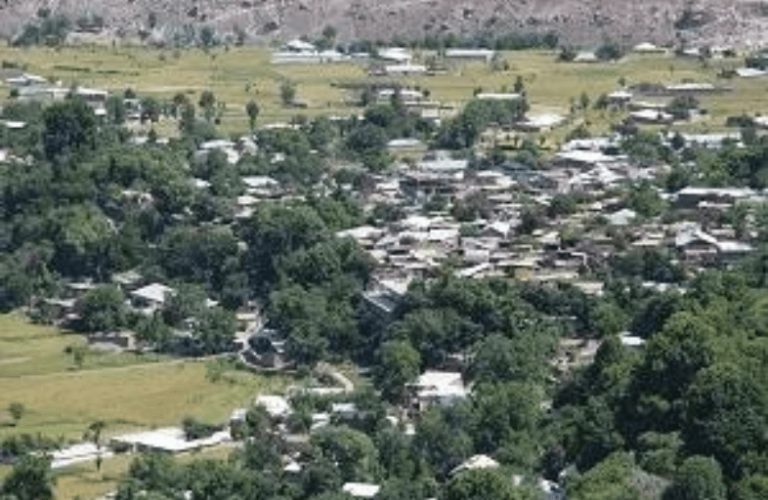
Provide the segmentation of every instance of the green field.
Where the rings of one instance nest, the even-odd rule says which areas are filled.
[[[10,377],[50,374],[75,370],[77,368],[70,355],[65,354],[65,350],[68,346],[85,345],[85,341],[81,335],[63,333],[52,327],[31,324],[21,315],[12,314],[0,316],[0,380]],[[86,356],[81,370],[89,370],[127,366],[168,360],[166,356],[152,355],[140,355],[132,353],[99,353],[90,351]]]
[[[227,106],[222,123],[223,129],[230,132],[247,130],[245,103],[254,98],[261,106],[260,124],[286,120],[295,115],[342,114],[358,113],[360,109],[349,104],[353,96],[336,85],[353,82],[390,81],[368,77],[365,65],[348,63],[313,65],[271,65],[267,49],[249,47],[224,49],[219,48],[206,52],[194,49],[180,51],[138,48],[110,48],[102,47],[17,49],[0,47],[0,59],[23,66],[27,71],[66,82],[99,87],[117,92],[130,87],[142,93],[168,98],[180,92],[187,93],[194,102],[202,90],[210,89]],[[568,113],[571,100],[586,92],[593,101],[601,94],[617,89],[619,79],[624,78],[628,84],[647,82],[707,81],[735,87],[735,92],[703,98],[703,105],[711,111],[711,117],[685,128],[703,132],[721,129],[727,115],[761,112],[765,106],[767,79],[748,79],[718,80],[717,75],[723,67],[736,68],[743,62],[739,59],[726,59],[703,64],[696,60],[659,55],[644,56],[630,55],[620,62],[589,64],[556,62],[556,53],[549,51],[519,51],[503,53],[509,65],[509,71],[494,71],[486,65],[476,64],[453,66],[444,74],[393,79],[404,85],[429,88],[434,99],[458,106],[472,98],[474,88],[482,87],[485,91],[499,91],[504,87],[511,88],[517,75],[523,77],[533,109]],[[297,84],[298,98],[309,106],[305,109],[288,109],[281,105],[279,94],[280,84],[286,80]],[[586,118],[598,129],[619,118],[591,112]],[[171,126],[161,127],[170,132]]]
[[[156,356],[141,356],[133,354],[88,354],[82,369],[76,369],[71,357],[63,351],[66,346],[86,342],[78,335],[62,333],[51,327],[32,325],[20,315],[0,315],[0,440],[10,435],[26,433],[78,441],[92,421],[101,420],[107,422],[104,437],[136,429],[176,425],[186,416],[193,416],[209,422],[223,422],[233,409],[251,404],[257,394],[283,391],[288,379],[280,376],[261,376],[239,371],[226,372],[216,383],[207,377],[207,361],[187,362]],[[105,461],[102,472],[97,473],[93,464],[80,465],[58,473],[57,498],[67,500],[75,497],[92,498],[114,490],[119,479],[125,472],[130,458],[119,457]],[[17,425],[13,425],[7,409],[11,402],[23,403],[26,412]],[[226,449],[204,452],[220,456],[230,451]],[[9,467],[0,467],[0,479],[9,471]]]

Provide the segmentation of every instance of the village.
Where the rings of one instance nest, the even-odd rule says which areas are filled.
[[[365,223],[334,232],[335,240],[352,241],[372,262],[373,273],[361,295],[362,308],[384,332],[396,320],[413,284],[449,275],[456,280],[498,279],[556,289],[574,289],[588,297],[602,298],[611,276],[619,275],[650,291],[686,295],[688,281],[708,270],[727,269],[756,252],[763,237],[768,191],[747,183],[707,185],[702,174],[690,173],[683,184],[670,180],[682,171],[693,172],[695,154],[714,155],[748,148],[768,120],[757,113],[735,126],[718,123],[716,130],[701,134],[685,127],[708,118],[707,98],[734,92],[730,83],[688,82],[620,85],[594,102],[574,102],[571,110],[547,110],[542,102],[529,107],[524,83],[501,89],[478,89],[466,102],[525,111],[504,123],[492,121],[476,132],[477,142],[457,153],[426,136],[387,137],[381,152],[390,161],[386,168],[367,171],[362,162],[328,155],[329,170],[363,171],[363,181],[354,184],[326,174],[311,186],[299,186],[278,175],[237,169],[251,161],[279,168],[291,155],[264,149],[259,133],[308,130],[301,121],[262,123],[249,133],[198,141],[187,166],[189,190],[194,193],[215,193],[217,179],[194,176],[196,165],[219,165],[239,171],[225,208],[209,224],[235,232],[265,204],[286,206],[341,193],[359,205]],[[109,436],[108,443],[80,443],[51,452],[53,470],[125,454],[148,452],[179,454],[214,447],[244,448],[247,440],[240,429],[252,425],[253,412],[266,416],[270,435],[280,439],[285,477],[297,477],[307,463],[307,446],[313,435],[328,427],[366,420],[369,411],[356,404],[355,384],[336,367],[323,362],[313,368],[314,387],[292,385],[284,394],[257,394],[252,407],[235,409],[227,421],[195,429],[197,422]],[[402,47],[379,48],[375,54],[320,50],[309,41],[293,40],[271,54],[272,65],[364,64],[370,79],[350,89],[370,106],[392,107],[437,129],[464,116],[461,105],[436,100],[428,90],[399,79],[440,73],[445,65],[498,64],[499,52],[487,49],[448,49],[438,57],[418,56]],[[82,321],[83,301],[90,292],[109,286],[119,290],[128,314],[149,320],[167,312],[181,292],[177,282],[155,279],[138,268],[116,273],[103,281],[64,279],[56,293],[30,300],[26,314],[67,330]],[[51,104],[76,96],[93,109],[96,118],[107,123],[111,98],[122,102],[131,147],[172,145],[176,138],[156,135],[153,125],[158,119],[182,122],[174,114],[142,109],[141,88],[131,95],[49,80],[22,72],[4,80],[14,102]],[[296,373],[299,364],[288,354],[289,334],[277,324],[263,300],[245,300],[236,310],[237,329],[217,355],[231,356],[253,373]],[[467,383],[468,358],[462,353],[450,353],[441,366],[424,370],[407,384],[399,404],[387,407],[386,422],[404,435],[414,436],[421,416],[435,406],[449,408],[473,395],[473,383]],[[570,330],[571,336],[561,338],[547,368],[553,381],[564,380],[593,362],[606,337],[595,332]],[[144,353],[159,350],[159,343],[128,328],[87,332],[86,337],[91,350]],[[127,188],[113,196],[121,203],[142,209],[162,203],[150,190]],[[593,106],[609,111],[615,127],[592,135],[582,115]],[[467,470],[499,468],[499,462],[487,454],[475,454],[450,470],[449,479]],[[195,345],[199,318],[185,316],[171,332],[180,345]],[[341,490],[355,498],[376,499],[382,485],[347,481]],[[539,476],[532,482],[547,500],[565,500],[565,490],[558,482]],[[639,353],[647,340],[627,326],[616,333],[623,348]],[[32,157],[19,157],[9,148],[0,150],[0,164],[17,167],[32,164]],[[661,57],[671,50],[645,43],[634,47],[633,54]],[[0,120],[9,137],[28,128],[22,118]],[[593,52],[577,52],[569,63],[602,64],[603,60]],[[735,78],[748,79],[766,77],[765,69],[738,68]],[[292,406],[300,398],[313,398],[313,411],[299,415]],[[706,48],[707,57],[728,57],[728,49]],[[701,58],[702,51],[698,49],[669,57]],[[205,296],[205,309],[219,308],[220,300]],[[289,103],[300,112],[303,107],[300,95]],[[247,241],[238,240],[238,252],[249,252]],[[348,118],[333,116],[330,121],[343,127]],[[353,120],[368,121],[363,108]],[[516,486],[532,478],[515,475]],[[310,159],[322,156],[313,148]]]

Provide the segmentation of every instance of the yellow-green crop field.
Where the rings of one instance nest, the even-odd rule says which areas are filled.
[[[187,415],[212,423],[223,422],[233,409],[250,405],[258,393],[280,392],[286,388],[286,377],[257,375],[239,371],[227,372],[214,382],[207,376],[207,362],[186,362],[155,356],[141,356],[133,354],[109,354],[89,352],[82,367],[76,369],[71,356],[63,352],[67,346],[86,342],[78,335],[63,333],[51,327],[32,325],[20,315],[0,315],[0,440],[12,435],[26,433],[78,441],[91,423],[100,419],[107,424],[104,437],[136,429],[176,425]],[[115,489],[117,482],[126,472],[129,458],[115,457],[105,461],[100,473],[89,462],[58,473],[56,492],[59,499],[67,500],[79,496],[84,499],[93,498]],[[22,403],[26,411],[15,426],[7,411],[8,406],[14,402]],[[205,455],[228,453],[229,449],[207,451]],[[0,467],[0,478],[9,471],[9,467]]]
[[[268,49],[255,47],[218,48],[207,51],[196,49],[181,50],[93,46],[95,47],[31,48],[17,49],[0,46],[0,59],[22,65],[29,72],[60,80],[68,84],[75,83],[118,91],[131,88],[141,93],[168,99],[179,92],[188,94],[193,101],[204,90],[212,90],[219,101],[227,104],[221,127],[227,132],[241,132],[247,129],[245,104],[253,98],[261,107],[260,124],[286,120],[298,114],[310,116],[359,113],[360,109],[351,104],[353,96],[339,85],[377,81],[395,81],[408,86],[419,86],[430,89],[433,99],[458,107],[471,98],[476,87],[492,92],[511,87],[517,76],[522,76],[533,109],[567,113],[572,100],[587,92],[593,102],[600,94],[616,90],[622,77],[628,84],[643,82],[671,83],[688,80],[734,87],[734,91],[702,98],[702,105],[710,111],[710,118],[684,127],[701,132],[721,130],[728,115],[767,111],[768,79],[718,79],[721,68],[737,68],[744,61],[735,58],[709,61],[706,65],[695,59],[685,59],[662,55],[629,55],[620,62],[587,64],[557,62],[555,52],[537,50],[509,52],[502,54],[510,68],[505,71],[495,71],[485,64],[452,65],[445,73],[430,76],[387,78],[368,77],[366,65],[353,63],[272,65]],[[308,106],[304,109],[284,108],[281,103],[280,86],[285,80],[297,84],[298,98]],[[620,117],[591,112],[585,118],[599,129]]]

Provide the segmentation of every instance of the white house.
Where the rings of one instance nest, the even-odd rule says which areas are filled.
[[[378,51],[378,57],[383,60],[393,62],[404,65],[409,65],[413,58],[413,57],[409,50],[401,47],[393,47],[389,48],[383,48]]]
[[[403,64],[391,65],[385,66],[384,70],[385,74],[392,76],[405,76],[422,75],[426,74],[428,70],[426,66],[422,65],[415,65],[408,63]]]
[[[476,99],[481,100],[509,101],[518,100],[522,98],[522,95],[518,93],[480,93],[475,96]]]
[[[255,405],[264,407],[269,415],[274,418],[283,418],[288,416],[292,410],[287,399],[281,396],[271,395],[259,395],[255,401]]]
[[[111,439],[111,444],[113,448],[128,446],[132,451],[147,452],[182,453],[217,445],[231,441],[230,431],[219,431],[206,438],[194,440],[187,440],[184,430],[180,428],[164,428],[151,431],[119,436]]]
[[[461,373],[457,372],[431,371],[431,370],[422,374],[415,382],[411,383],[408,387],[413,396],[413,405],[414,409],[421,411],[434,404],[445,406],[450,406],[457,402],[467,398],[469,390],[465,387]]]
[[[152,314],[156,310],[162,308],[168,297],[175,294],[177,290],[159,283],[154,283],[130,292],[131,299],[133,306],[146,314]]]
[[[447,59],[471,61],[471,60],[482,61],[487,63],[491,61],[495,55],[495,51],[488,49],[447,49],[445,53],[445,58]]]
[[[449,472],[451,476],[453,476],[468,470],[497,468],[501,465],[497,461],[486,455],[475,455],[464,462]]]
[[[375,497],[379,492],[381,488],[379,485],[364,483],[350,483],[343,484],[342,491],[356,498],[361,498],[370,499]]]

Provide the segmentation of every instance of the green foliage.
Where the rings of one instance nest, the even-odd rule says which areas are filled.
[[[57,46],[63,43],[67,35],[71,30],[71,23],[68,18],[62,15],[58,15],[54,16],[46,15],[39,20],[25,25],[21,34],[12,41],[13,45],[22,47],[36,45]]]
[[[44,152],[49,160],[95,148],[96,144],[96,132],[97,122],[93,111],[82,99],[73,98],[61,103],[57,103],[45,109],[43,118],[44,122],[43,143]]]
[[[621,58],[624,54],[623,49],[617,44],[613,42],[606,42],[597,49],[595,53],[596,57],[601,60],[610,61],[617,60]]]
[[[21,403],[17,402],[13,402],[8,405],[8,412],[11,416],[16,424],[22,418],[26,411],[25,406]]]
[[[568,497],[577,500],[633,500],[641,498],[638,492],[629,485],[635,466],[632,459],[627,453],[615,453],[581,476],[568,483]]]
[[[101,286],[90,291],[78,302],[77,307],[80,318],[79,327],[86,332],[113,332],[125,326],[127,318],[124,304],[125,298],[121,290],[113,286]]]
[[[419,457],[427,462],[437,474],[438,478],[446,478],[449,472],[472,455],[473,447],[472,438],[466,433],[470,423],[468,417],[462,408],[444,410],[434,407],[422,415],[417,425],[414,441],[414,448],[417,452]]]
[[[0,489],[0,496],[6,496],[20,500],[53,500],[52,480],[50,472],[50,464],[49,459],[28,455],[21,458],[15,463],[13,468],[9,475],[5,478]]]
[[[312,444],[319,450],[323,457],[337,464],[342,480],[348,482],[352,481],[363,482],[372,480],[378,472],[378,464],[376,448],[372,440],[365,434],[347,427],[328,427],[312,435]]]
[[[447,121],[437,133],[436,143],[441,147],[449,149],[462,149],[472,147],[483,131],[492,123],[500,125],[511,125],[523,118],[528,109],[528,105],[525,99],[499,101],[489,100],[472,100],[467,104],[462,112],[457,118]]]
[[[654,217],[659,215],[665,210],[665,205],[658,192],[647,182],[643,182],[631,190],[627,202],[629,207],[643,217]]]
[[[222,428],[219,426],[211,425],[200,421],[190,416],[183,418],[182,425],[186,440],[197,440],[209,437]]]
[[[573,196],[565,194],[557,194],[552,199],[547,209],[547,216],[554,219],[558,217],[571,215],[576,212],[577,206],[576,201]]]
[[[381,388],[383,397],[392,402],[402,401],[405,384],[413,381],[419,375],[421,366],[421,356],[408,341],[388,341],[381,346],[375,375],[378,387]]]
[[[280,95],[284,106],[289,107],[295,105],[296,95],[296,85],[292,82],[286,81],[281,84],[280,89]]]
[[[684,461],[677,474],[673,483],[664,495],[664,500],[724,500],[726,496],[726,490],[719,464],[713,459],[700,456],[693,456]]]
[[[516,490],[511,479],[499,471],[491,469],[473,469],[460,474],[448,483],[445,494],[446,500],[485,500],[489,499],[500,500],[518,500],[523,499]]]
[[[246,112],[249,118],[250,127],[252,131],[254,131],[257,118],[260,112],[260,109],[258,105],[255,101],[252,100],[247,103],[246,108]]]

